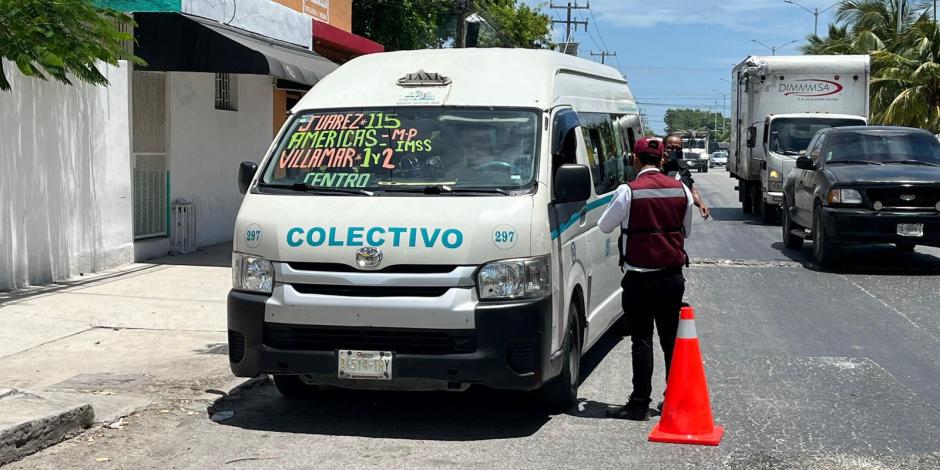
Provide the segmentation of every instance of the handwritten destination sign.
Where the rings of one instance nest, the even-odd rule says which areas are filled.
[[[430,135],[421,135],[422,131],[417,128],[403,126],[401,119],[395,114],[380,112],[355,113],[309,114],[298,118],[298,126],[286,137],[286,145],[277,157],[277,168],[285,174],[288,170],[306,172],[303,181],[310,186],[331,187],[364,187],[374,182],[377,170],[388,172],[397,169],[400,155],[429,152],[434,148]]]

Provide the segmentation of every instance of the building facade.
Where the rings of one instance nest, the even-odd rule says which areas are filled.
[[[111,87],[67,86],[23,77],[8,61],[1,64],[13,81],[13,93],[0,93],[0,134],[17,136],[0,142],[0,291],[45,283],[114,266],[230,241],[241,197],[235,179],[238,163],[261,159],[293,106],[303,93],[342,62],[357,55],[382,51],[382,46],[350,33],[352,0],[99,0],[98,4],[131,14],[136,22],[134,52],[148,63],[146,67],[105,67]],[[317,41],[318,24],[327,40]]]

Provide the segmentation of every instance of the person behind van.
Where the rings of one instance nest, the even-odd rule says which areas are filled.
[[[672,355],[685,285],[682,269],[688,262],[683,240],[691,234],[693,197],[690,190],[681,182],[664,174],[660,168],[663,151],[663,141],[643,137],[637,142],[634,149],[633,167],[637,170],[637,180],[618,187],[611,203],[597,223],[602,232],[609,233],[620,227],[620,264],[625,273],[622,282],[622,305],[632,340],[633,390],[624,406],[608,413],[609,417],[634,420],[648,420],[652,389],[653,357],[652,337],[654,324],[658,332],[665,359],[667,378]]]
[[[679,161],[683,159],[683,142],[681,137],[675,134],[665,137],[665,147],[664,162],[662,166],[662,171],[668,175],[677,177],[688,187],[692,194],[695,206],[699,208],[700,214],[702,218],[707,220],[710,215],[710,210],[705,204],[700,194],[694,184],[691,172],[687,167],[680,165]]]

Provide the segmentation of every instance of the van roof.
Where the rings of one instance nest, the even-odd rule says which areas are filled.
[[[422,87],[418,89],[441,92],[443,104],[453,106],[484,106],[550,108],[555,98],[554,78],[559,72],[570,71],[582,77],[624,85],[627,81],[616,69],[595,62],[548,50],[467,48],[463,49],[432,49],[371,54],[359,57],[343,65],[315,85],[294,108],[293,112],[311,109],[349,108],[405,105],[400,103],[404,94],[416,88],[398,86],[397,81],[407,74],[421,71],[443,75],[452,81],[450,86]]]

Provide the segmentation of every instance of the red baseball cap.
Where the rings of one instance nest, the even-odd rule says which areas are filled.
[[[641,137],[635,144],[633,152],[635,154],[645,153],[661,157],[663,154],[663,143],[662,139],[655,137]]]

